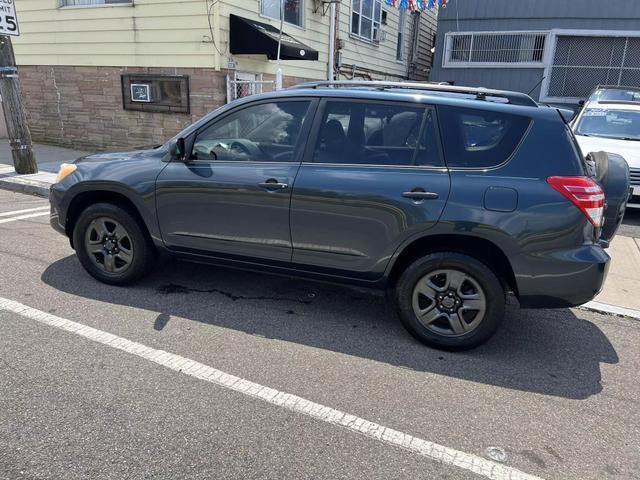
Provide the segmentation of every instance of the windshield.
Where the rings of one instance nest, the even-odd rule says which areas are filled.
[[[576,129],[576,135],[607,137],[609,138],[640,141],[640,111],[622,110],[610,110],[599,108],[585,109]]]

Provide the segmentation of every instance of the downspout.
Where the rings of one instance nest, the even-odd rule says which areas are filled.
[[[335,68],[335,56],[336,34],[336,4],[333,0],[330,5],[330,24],[328,52],[327,73],[327,79],[332,82],[335,78],[334,72]]]
[[[219,6],[220,0],[215,2],[213,9],[213,20],[214,26],[213,37],[214,45],[220,45],[220,31]],[[217,48],[215,48],[214,57],[214,67],[215,71],[221,71],[221,55]]]
[[[280,60],[281,50],[281,46],[283,30],[284,12],[284,0],[280,0],[280,25],[278,41],[277,50],[276,70],[275,75],[275,89],[278,90],[282,89],[283,83],[283,77]]]

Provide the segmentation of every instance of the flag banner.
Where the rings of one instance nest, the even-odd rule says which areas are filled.
[[[445,8],[448,0],[385,0],[386,4],[389,6],[397,8],[401,10],[419,11],[426,10],[430,10],[437,6]]]

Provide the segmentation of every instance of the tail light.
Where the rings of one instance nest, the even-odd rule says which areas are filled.
[[[600,185],[590,178],[582,176],[554,176],[547,179],[548,184],[568,199],[582,211],[596,228],[602,227],[603,223],[605,200],[605,195]]]

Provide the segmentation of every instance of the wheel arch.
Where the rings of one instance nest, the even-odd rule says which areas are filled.
[[[414,240],[404,247],[391,263],[387,276],[387,283],[391,286],[395,285],[401,273],[415,260],[428,254],[437,252],[450,251],[466,254],[484,263],[488,268],[492,269],[507,291],[513,291],[518,297],[518,290],[514,272],[510,261],[502,249],[493,242],[484,238],[469,235],[453,234],[437,234],[435,235],[428,235]]]
[[[97,203],[110,203],[118,206],[124,209],[133,216],[139,222],[148,238],[152,241],[152,235],[148,224],[140,211],[138,206],[125,194],[119,191],[104,189],[92,189],[80,191],[73,196],[70,201],[66,211],[65,232],[69,239],[73,248],[73,231],[80,215],[86,208]]]

